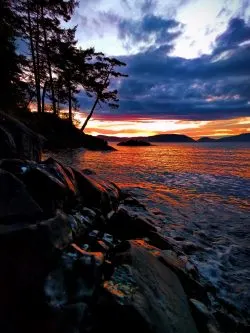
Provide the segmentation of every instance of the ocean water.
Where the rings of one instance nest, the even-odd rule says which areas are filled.
[[[112,144],[119,151],[111,152],[93,152],[82,149],[71,151],[65,151],[52,155],[66,164],[81,169],[92,169],[105,178],[114,182],[124,189],[128,190],[143,203],[147,206],[154,221],[161,229],[162,233],[172,238],[190,257],[197,267],[204,281],[208,281],[216,287],[218,296],[226,302],[235,306],[241,311],[250,314],[250,167],[250,144],[228,143],[188,143],[184,144],[158,144],[148,147],[118,147]]]

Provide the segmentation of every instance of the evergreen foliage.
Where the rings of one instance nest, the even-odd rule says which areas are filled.
[[[10,109],[25,108],[32,102],[36,104],[37,113],[45,113],[50,102],[50,109],[55,115],[59,115],[62,108],[68,107],[68,120],[73,123],[73,111],[79,109],[78,95],[80,91],[84,91],[88,96],[93,98],[93,106],[82,128],[84,130],[97,105],[101,103],[106,103],[113,108],[118,108],[118,91],[110,88],[112,79],[127,75],[117,72],[115,68],[126,65],[117,59],[105,57],[103,53],[96,53],[94,48],[83,50],[77,46],[76,33],[77,27],[69,28],[63,28],[62,22],[69,22],[78,4],[77,0],[0,0],[0,44],[1,72],[0,81],[1,89],[0,108],[6,112]]]

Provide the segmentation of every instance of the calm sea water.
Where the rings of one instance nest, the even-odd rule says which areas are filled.
[[[162,233],[171,237],[189,254],[205,280],[209,280],[217,288],[219,296],[228,302],[236,305],[240,309],[249,312],[250,304],[250,144],[200,143],[190,143],[186,144],[160,144],[149,147],[115,147],[119,150],[115,152],[94,152],[82,150],[65,151],[53,156],[69,165],[74,166],[80,169],[88,168],[92,169],[105,178],[115,182],[121,187],[132,191],[135,196],[148,206],[156,224],[162,228]]]

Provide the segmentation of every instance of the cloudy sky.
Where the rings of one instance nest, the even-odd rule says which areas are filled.
[[[82,0],[72,20],[72,24],[78,24],[77,36],[82,47],[94,46],[96,50],[118,58],[128,64],[124,70],[130,77],[116,82],[119,90],[120,108],[114,111],[104,107],[98,109],[93,119],[88,126],[88,132],[92,134],[103,134],[124,136],[149,135],[160,133],[184,133],[194,137],[206,136],[221,136],[245,132],[250,132],[250,0]],[[80,98],[82,115],[86,113],[92,104],[83,93]]]

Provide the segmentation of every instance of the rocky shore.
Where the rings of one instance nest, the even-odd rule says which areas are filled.
[[[169,239],[162,237],[152,221],[145,217],[146,208],[130,195],[122,191],[113,183],[105,181],[93,172],[77,170],[63,165],[51,158],[41,162],[41,138],[22,124],[9,119],[1,121],[0,134],[0,260],[1,264],[0,287],[0,332],[42,332],[65,333],[126,332],[138,329],[143,332],[154,333],[188,333],[247,332],[247,327],[221,309],[213,310],[211,305],[212,289],[201,283],[199,274],[186,255]]]

